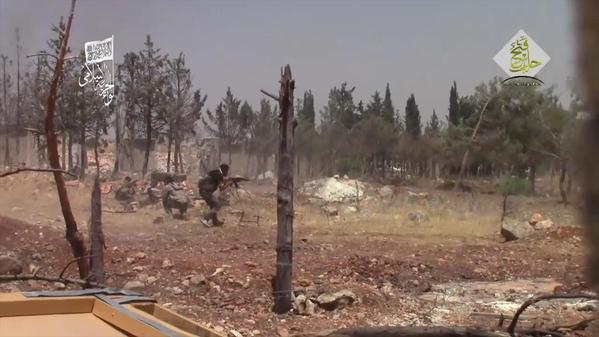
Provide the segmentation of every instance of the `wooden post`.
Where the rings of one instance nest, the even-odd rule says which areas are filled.
[[[47,141],[47,151],[51,169],[61,170],[60,161],[58,151],[58,143],[54,123],[55,106],[57,93],[67,47],[70,30],[74,14],[75,0],[72,0],[70,12],[66,27],[61,22],[60,47],[60,51],[56,63],[47,101],[47,110],[45,118],[45,133]],[[71,208],[63,175],[59,172],[54,172],[54,176],[58,195],[66,227],[66,238],[70,245],[73,254],[77,261],[80,278],[86,279],[89,273],[89,265],[88,260],[84,258],[87,254],[83,237],[78,230],[76,221]]]
[[[599,169],[599,158],[596,151],[599,146],[599,97],[597,93],[599,89],[599,21],[596,14],[599,9],[599,2],[592,0],[578,0],[577,5],[577,15],[579,72],[584,84],[586,103],[591,118],[584,120],[584,129],[581,135],[581,143],[578,159],[578,164],[581,169],[581,183],[584,193],[584,204],[583,217],[588,229],[588,236],[591,250],[588,268],[591,278],[595,286],[599,285],[599,180],[597,176]]]
[[[288,64],[281,72],[280,89],[278,97],[262,90],[263,93],[279,102],[280,113],[279,118],[279,139],[277,180],[277,242],[276,273],[273,292],[275,297],[273,311],[278,314],[287,313],[292,307],[292,261],[293,239],[293,223],[294,211],[293,207],[294,165],[294,131],[297,124],[294,117],[293,93],[295,86],[295,82],[292,78],[290,66]]]
[[[102,210],[100,182],[99,175],[96,175],[91,196],[91,221],[89,230],[90,236],[90,266],[94,281],[101,284],[105,282],[104,273],[104,263],[103,252],[105,244],[102,228]]]

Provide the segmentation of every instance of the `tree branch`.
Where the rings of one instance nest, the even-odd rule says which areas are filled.
[[[278,96],[271,94],[262,89],[259,91],[261,92],[265,95],[270,97],[278,102],[281,99]]]
[[[34,274],[32,275],[0,275],[0,283],[3,283],[17,281],[21,281],[36,280],[50,282],[61,282],[67,284],[74,284],[79,285],[83,287],[90,287],[101,288],[105,287],[101,284],[93,282],[77,279],[65,278],[55,277],[39,276]]]
[[[46,172],[57,173],[55,172],[66,174],[71,176],[76,177],[75,175],[71,173],[61,169],[50,169],[34,168],[30,168],[25,167],[21,168],[18,168],[14,170],[1,173],[0,174],[0,178],[16,174],[20,172]]]
[[[599,300],[599,295],[584,294],[580,294],[561,294],[543,295],[536,297],[534,297],[524,302],[520,308],[516,312],[510,324],[507,329],[507,332],[511,335],[509,336],[515,337],[514,332],[520,316],[528,307],[534,304],[545,300],[560,299],[567,299],[582,298],[595,300]],[[557,334],[553,336],[558,336]]]

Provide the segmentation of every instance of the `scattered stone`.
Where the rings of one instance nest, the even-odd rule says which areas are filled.
[[[421,193],[417,193],[409,191],[408,192],[408,201],[411,202],[416,202],[420,200],[424,200],[428,198],[430,194],[422,192]]]
[[[336,216],[338,215],[338,211],[335,207],[328,205],[322,207],[323,212],[328,216]]]
[[[394,194],[393,186],[387,185],[378,189],[378,193],[381,197],[385,198],[389,198],[393,196]]]
[[[132,270],[138,272],[142,272],[144,269],[144,267],[142,266],[136,266],[132,268]]]
[[[309,280],[305,279],[300,279],[299,281],[298,279],[298,284],[303,287],[307,287],[311,285],[311,282]]]
[[[592,312],[597,312],[599,309],[599,301],[585,301],[576,304],[575,307],[577,311]]]
[[[554,224],[551,219],[548,219],[537,222],[534,226],[534,228],[537,230],[546,230],[551,228]]]
[[[171,290],[173,290],[173,294],[175,295],[179,295],[183,294],[184,291],[180,288],[179,287],[175,287]]]
[[[173,267],[174,265],[169,259],[165,259],[162,264],[162,268],[165,269],[169,269]]]
[[[539,222],[543,221],[544,219],[544,217],[539,213],[535,213],[530,217],[529,222],[529,224],[533,226],[534,226]]]
[[[219,268],[215,268],[217,269],[208,277],[213,277],[224,272],[224,268],[220,267]]]
[[[351,214],[359,212],[358,211],[358,209],[354,206],[344,206],[341,210],[342,213],[348,215],[346,214]]]
[[[289,337],[289,332],[285,327],[281,326],[277,326],[276,329],[277,335],[280,337]]]
[[[189,281],[190,283],[191,284],[195,286],[205,285],[207,281],[206,282],[206,278],[202,275],[195,275],[191,277]]]
[[[157,280],[157,278],[153,276],[151,276],[147,278],[146,282],[149,286],[150,285],[156,282]]]
[[[333,310],[343,308],[354,303],[357,299],[357,297],[352,291],[348,290],[343,290],[333,293],[324,293],[318,296],[316,301],[320,307],[326,310]]]
[[[127,257],[126,260],[127,263],[130,264],[134,264],[136,262],[135,258],[131,257]]]
[[[503,221],[501,228],[501,235],[505,238],[506,242],[521,239],[531,235],[535,230],[530,226],[528,222],[508,221]]]
[[[189,287],[190,283],[190,281],[186,279],[182,281],[182,285],[186,287]]]
[[[32,255],[32,260],[37,261],[41,260],[42,258],[41,254],[37,253],[36,253]]]
[[[257,267],[257,264],[254,262],[250,261],[246,261],[244,264],[249,267],[253,268]]]
[[[135,280],[133,281],[128,281],[123,287],[123,289],[128,290],[140,292],[144,290],[144,285],[141,281]]]
[[[243,335],[239,332],[235,330],[230,330],[229,333],[229,337],[243,337]]]
[[[66,289],[66,285],[64,283],[60,282],[55,282],[54,284],[54,288],[57,290],[62,290]]]
[[[421,223],[429,220],[427,214],[421,211],[414,211],[409,213],[408,214],[408,219],[416,223]]]
[[[138,252],[135,256],[136,259],[141,260],[146,258],[146,254],[143,252]]]
[[[22,263],[19,259],[5,255],[0,257],[0,275],[20,275],[23,271],[23,267]]]
[[[139,274],[137,277],[138,280],[142,282],[146,282],[149,276],[146,274]]]

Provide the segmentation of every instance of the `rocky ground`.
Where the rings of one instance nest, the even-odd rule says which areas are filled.
[[[516,198],[511,217],[523,222],[536,212],[554,223],[547,228],[531,230],[526,237],[503,243],[498,216],[499,197],[485,194],[476,195],[412,188],[394,188],[389,193],[380,189],[365,190],[365,198],[357,202],[329,203],[298,196],[294,249],[294,287],[300,312],[277,316],[271,313],[272,299],[271,279],[275,268],[275,205],[273,185],[249,185],[240,200],[232,197],[230,206],[222,209],[227,224],[222,228],[204,228],[195,221],[204,206],[193,207],[189,221],[165,218],[159,206],[149,206],[132,214],[104,213],[104,227],[107,245],[105,260],[109,286],[130,288],[155,297],[165,306],[225,333],[235,330],[244,336],[269,336],[345,327],[379,325],[438,325],[496,327],[500,314],[510,317],[523,301],[537,293],[587,291],[584,276],[585,252],[584,233],[577,223],[574,208],[559,205],[551,198]],[[42,176],[13,177],[0,187],[5,190],[0,201],[0,255],[13,255],[22,262],[26,273],[39,269],[39,275],[57,276],[71,258],[50,180]],[[548,327],[571,324],[594,314],[598,304],[579,300],[544,303],[528,310],[522,323],[526,326]],[[83,233],[89,216],[89,184],[76,184],[68,187]],[[61,284],[31,281],[0,284],[1,291],[62,288]],[[335,302],[325,295],[346,290],[343,300],[325,308],[316,302]],[[114,211],[118,207],[106,193],[103,208]],[[579,334],[589,336],[599,330],[592,326]],[[76,277],[76,270],[71,269],[66,276]],[[245,221],[260,216],[259,223]]]

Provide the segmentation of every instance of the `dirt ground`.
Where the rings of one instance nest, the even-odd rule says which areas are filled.
[[[499,233],[501,197],[493,194],[465,193],[408,187],[396,187],[394,197],[384,198],[374,195],[356,205],[358,211],[334,217],[325,215],[319,207],[300,195],[296,199],[296,218],[294,226],[294,288],[309,295],[348,289],[358,295],[359,301],[348,307],[332,311],[319,310],[312,316],[272,314],[271,277],[275,274],[276,202],[274,185],[249,183],[243,187],[250,192],[241,199],[231,197],[231,205],[221,210],[226,222],[223,228],[205,228],[196,220],[206,207],[200,204],[191,209],[189,220],[169,219],[158,205],[143,207],[135,213],[103,213],[103,225],[107,246],[105,260],[109,286],[122,287],[129,281],[138,280],[145,284],[142,292],[157,298],[159,302],[182,314],[225,333],[233,329],[245,336],[273,336],[280,334],[370,325],[447,325],[495,327],[501,312],[509,317],[521,303],[533,294],[547,291],[568,292],[587,290],[584,277],[586,247],[575,207],[560,205],[555,197],[512,197],[509,203],[510,217],[526,219],[533,213],[542,213],[556,224],[549,230],[536,232],[530,238],[504,243]],[[0,189],[0,252],[15,254],[31,268],[41,267],[40,275],[57,276],[72,257],[64,236],[64,227],[51,175],[23,174],[2,179]],[[590,314],[579,307],[585,303],[563,301],[531,308],[522,324],[550,327],[579,321]],[[91,182],[70,184],[69,193],[81,231],[86,234],[89,218]],[[0,284],[0,291],[51,289],[56,285],[30,281]],[[102,207],[110,212],[119,209],[111,194],[104,194]],[[204,275],[207,282],[197,285],[188,283],[191,275]],[[407,191],[429,193],[427,199],[411,200]],[[409,214],[416,211],[426,215],[423,221],[411,221]],[[241,210],[245,220],[260,216],[259,223],[239,222]],[[598,331],[595,326],[579,334],[589,336]],[[76,277],[75,267],[66,276]]]

